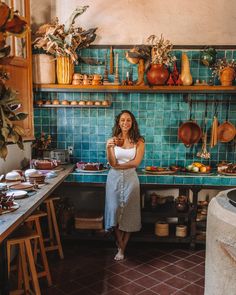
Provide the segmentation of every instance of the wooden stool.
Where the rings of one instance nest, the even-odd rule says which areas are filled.
[[[45,242],[49,241],[50,245],[49,246],[45,246],[45,250],[48,251],[58,250],[60,258],[63,259],[64,259],[63,249],[62,248],[59,230],[57,221],[56,216],[55,209],[53,201],[61,199],[59,198],[61,197],[52,196],[47,199],[44,202],[46,205],[47,214],[49,231],[49,237],[48,239],[44,239]]]
[[[8,272],[8,276],[10,279],[10,274],[11,252],[11,246],[19,246],[18,265],[18,289],[10,292],[10,295],[21,294],[32,294],[41,295],[38,279],[37,273],[32,250],[31,245],[31,240],[36,240],[40,238],[38,234],[25,226],[23,226],[12,235],[10,237],[7,241],[7,252]],[[29,273],[30,271],[33,290],[31,290],[30,283],[30,278]],[[24,289],[22,289],[22,280],[24,284]],[[27,264],[28,261],[28,266]]]
[[[39,236],[38,243],[39,241],[39,247],[41,254],[43,269],[43,271],[39,272],[38,273],[38,278],[44,277],[44,275],[47,279],[48,285],[50,286],[52,285],[52,281],[47,259],[46,252],[44,244],[42,232],[40,224],[40,218],[47,216],[47,214],[48,213],[37,210],[30,216],[29,216],[25,222],[26,225],[32,225],[36,232]],[[34,254],[35,262],[37,262],[37,256],[38,252],[37,245],[37,241],[35,244],[34,250]]]

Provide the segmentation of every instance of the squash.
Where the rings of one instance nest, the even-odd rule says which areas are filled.
[[[182,82],[184,86],[192,85],[193,81],[192,76],[190,70],[190,66],[188,57],[186,53],[182,53],[181,62],[181,70],[180,77]]]

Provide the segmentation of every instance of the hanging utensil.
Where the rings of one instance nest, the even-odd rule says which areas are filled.
[[[203,158],[204,159],[208,159],[210,158],[210,154],[207,150],[207,112],[208,104],[206,100],[205,109],[205,114],[203,122],[203,128],[202,143],[202,147],[201,151],[197,153],[197,157]]]
[[[212,127],[211,132],[211,136],[210,147],[212,148],[217,144],[218,140],[217,136],[218,124],[217,111],[218,105],[218,101],[215,101],[214,106],[214,113]]]
[[[113,52],[113,48],[111,45],[110,50],[110,62],[109,73],[112,74],[114,73],[114,57]]]
[[[191,146],[199,141],[202,135],[202,132],[200,126],[193,120],[192,119],[192,102],[190,99],[189,104],[190,117],[189,120],[186,122],[182,123],[178,130],[178,138],[184,143],[187,148],[191,147]]]
[[[236,133],[236,129],[234,125],[230,122],[228,120],[229,110],[229,106],[230,104],[229,99],[227,103],[226,119],[223,123],[218,126],[218,141],[223,142],[225,143],[230,141],[234,139]]]

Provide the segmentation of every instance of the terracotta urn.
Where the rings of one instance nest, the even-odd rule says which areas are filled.
[[[231,67],[225,67],[220,73],[220,81],[222,86],[232,86],[233,80],[234,80],[236,75],[235,74],[235,70]]]
[[[169,72],[167,68],[166,68],[164,64],[151,64],[151,66],[147,73],[147,80],[150,85],[165,85],[165,84],[169,77]]]

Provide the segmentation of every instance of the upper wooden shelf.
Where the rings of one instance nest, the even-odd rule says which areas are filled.
[[[88,85],[83,85],[74,86],[76,85],[53,84],[34,84],[34,91],[49,92],[104,92],[108,92],[135,93],[139,92],[152,93],[207,93],[236,93],[236,86],[210,86],[206,85],[202,86],[159,86],[150,87],[145,85],[146,86],[125,86],[103,85],[94,86]]]

